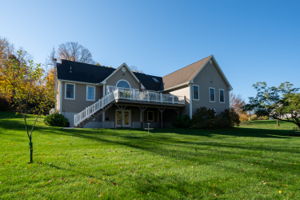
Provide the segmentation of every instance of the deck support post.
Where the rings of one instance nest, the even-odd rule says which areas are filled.
[[[146,109],[146,107],[139,107],[140,111],[140,118],[141,128],[145,128],[143,126],[144,122],[143,124],[144,121],[143,118],[144,120],[144,112]]]
[[[163,128],[163,113],[165,109],[166,108],[161,108],[159,109],[160,113],[160,127]]]

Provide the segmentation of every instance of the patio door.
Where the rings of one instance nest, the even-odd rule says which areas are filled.
[[[116,127],[131,127],[131,111],[129,110],[116,110],[115,117],[115,121]]]

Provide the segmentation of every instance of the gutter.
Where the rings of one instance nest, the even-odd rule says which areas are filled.
[[[103,85],[102,83],[92,83],[88,82],[76,81],[70,80],[60,79],[56,79],[60,81],[70,82],[82,84],[86,84],[98,86]]]

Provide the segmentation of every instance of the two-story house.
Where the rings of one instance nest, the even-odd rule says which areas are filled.
[[[133,128],[137,128],[146,127],[145,123],[150,123],[150,127],[169,127],[178,115],[185,114],[192,118],[193,114],[198,108],[203,107],[215,109],[217,113],[229,108],[229,92],[232,88],[218,64],[213,56],[209,56],[200,60],[167,75],[162,77],[150,75],[132,71],[125,63],[117,68],[113,68],[63,60],[57,63],[56,98],[56,109],[69,120],[70,126],[81,127],[114,128],[120,127]]]

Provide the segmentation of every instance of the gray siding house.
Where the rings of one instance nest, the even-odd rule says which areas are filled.
[[[229,108],[229,93],[232,88],[218,64],[213,56],[209,56],[162,77],[132,71],[125,63],[115,69],[115,68],[93,65],[65,60],[57,63],[56,96],[56,109],[69,120],[70,126],[81,127],[108,128],[140,128],[148,126],[153,127],[170,127],[178,115],[187,114],[191,119],[197,108],[204,107],[215,109],[217,113]]]

